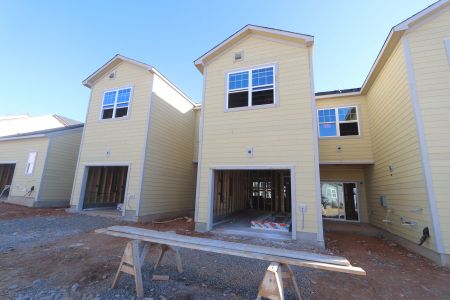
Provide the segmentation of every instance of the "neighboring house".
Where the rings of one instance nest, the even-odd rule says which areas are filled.
[[[194,154],[195,116],[194,109],[196,105],[183,93],[153,67],[122,56],[118,54],[85,80],[83,84],[91,89],[91,93],[71,202],[72,211],[79,211],[87,209],[102,209],[121,208],[123,217],[128,220],[141,221],[166,215],[184,214],[194,209],[195,182],[196,166],[193,161]]]
[[[263,222],[278,218],[291,224],[291,238],[323,244],[322,219],[328,219],[325,225],[333,227],[340,221],[369,223],[383,230],[386,235],[407,247],[444,265],[450,265],[450,138],[450,1],[439,1],[393,28],[362,87],[348,90],[314,93],[311,62],[313,38],[305,35],[250,25],[246,26],[194,62],[204,77],[204,97],[197,123],[199,128],[197,191],[195,221],[198,232],[210,229],[247,232],[250,224]],[[430,236],[420,247],[419,242],[428,229]],[[233,219],[233,224],[223,225],[227,219]]]
[[[55,114],[56,115],[50,115],[34,116],[24,115],[8,116],[0,117],[0,137],[26,133],[34,131],[44,130],[57,128],[61,128],[67,126],[81,124],[80,122]]]
[[[313,36],[248,25],[195,61],[195,65],[204,76],[204,95],[201,112],[195,224],[198,231],[211,230],[217,224],[240,213],[240,220],[233,224],[243,223],[245,228],[253,221],[260,221],[266,215],[273,213],[279,214],[284,223],[292,223],[291,233],[284,233],[295,238],[324,246],[320,205],[320,183],[312,65]]]
[[[0,137],[0,197],[2,201],[33,207],[67,207],[69,204],[82,132],[83,124],[78,122],[78,124],[2,137]]]

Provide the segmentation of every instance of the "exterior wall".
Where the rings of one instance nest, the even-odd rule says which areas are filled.
[[[316,104],[318,109],[323,108],[330,108],[350,105],[357,106],[359,120],[360,136],[342,137],[329,137],[319,138],[319,155],[321,163],[328,162],[363,162],[369,162],[373,161],[369,119],[367,107],[367,101],[365,96],[350,96],[346,97],[326,98],[317,99]],[[341,150],[336,149],[340,145]]]
[[[435,245],[428,206],[427,194],[425,187],[419,143],[407,74],[402,43],[400,41],[397,45],[371,87],[367,95],[374,164],[367,169],[366,176],[370,222],[376,226],[415,243],[419,241],[424,227],[429,226],[431,233],[431,237],[423,246],[434,250]],[[401,224],[401,217],[408,221],[417,222],[417,228]],[[383,208],[380,203],[380,195],[385,195],[387,199],[387,208]],[[388,219],[393,223],[387,223],[383,221]]]
[[[312,83],[309,49],[302,45],[262,38],[255,35],[250,35],[228,49],[221,55],[206,64],[204,102],[202,107],[203,113],[203,130],[201,140],[201,160],[199,164],[199,176],[196,215],[196,225],[198,229],[209,223],[210,209],[210,170],[219,166],[231,167],[236,166],[245,166],[250,167],[278,165],[291,166],[295,169],[295,196],[297,205],[306,204],[305,227],[301,227],[301,215],[297,209],[297,233],[315,238],[320,235],[319,230],[316,184],[316,175],[314,140],[312,93],[311,87]],[[279,102],[276,107],[224,112],[226,94],[226,73],[235,69],[256,66],[273,62],[278,68],[275,81]],[[232,53],[242,50],[245,54],[242,61],[234,63]],[[247,157],[246,151],[249,146],[253,146],[254,154],[252,158]]]
[[[4,163],[15,162],[16,164],[11,186],[12,186],[7,201],[12,203],[29,206],[34,206],[36,196],[38,195],[47,154],[48,142],[49,142],[47,137],[42,137],[38,138],[33,138],[4,141],[0,141],[0,163]],[[25,175],[25,171],[28,160],[29,152],[37,152],[37,154],[34,169],[32,175]],[[32,186],[34,186],[34,192],[32,192],[30,196],[25,196]]]
[[[143,190],[143,198],[139,214],[141,216],[160,214],[194,212],[195,194],[196,169],[192,160],[193,156],[193,145],[195,129],[195,118],[193,106],[187,111],[180,111],[172,101],[167,101],[153,93],[151,104],[150,129],[147,144],[147,152],[144,171]]]
[[[65,206],[69,205],[73,184],[75,172],[80,145],[82,132],[82,128],[78,128],[76,129],[67,131],[63,133],[52,136],[50,139],[47,162],[42,179],[42,186],[38,196],[36,206]]]
[[[367,211],[367,204],[366,185],[365,181],[364,172],[365,166],[361,165],[320,165],[320,175],[321,181],[349,182],[356,182],[358,190],[359,214],[360,222],[365,223],[369,222]]]
[[[81,209],[82,205],[79,200],[83,198],[83,182],[86,166],[93,164],[102,165],[129,165],[127,191],[125,198],[125,208],[132,215],[136,215],[137,205],[141,193],[142,171],[142,159],[144,154],[145,138],[147,134],[150,92],[152,81],[152,75],[148,70],[127,62],[123,62],[115,68],[116,75],[114,79],[110,79],[107,74],[99,79],[93,84],[86,122],[83,134],[79,160],[77,168],[71,201],[71,205]],[[99,120],[104,91],[129,86],[133,87],[128,117],[120,119]]]
[[[439,13],[434,17],[407,34],[412,60],[420,111],[421,112],[432,182],[443,240],[444,252],[450,255],[450,204],[449,200],[450,190],[450,118],[450,104],[449,100],[450,90],[450,70],[449,59],[445,45],[445,40],[450,38],[450,11],[447,6],[446,11]]]
[[[194,109],[195,119],[195,124],[194,143],[194,149],[193,160],[194,162],[198,162],[199,148],[199,131],[200,123],[201,109],[196,109],[195,111]]]

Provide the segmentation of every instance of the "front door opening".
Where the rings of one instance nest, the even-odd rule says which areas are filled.
[[[6,199],[9,195],[15,168],[15,164],[0,164],[0,199]]]
[[[83,209],[94,208],[116,208],[120,203],[124,203],[128,169],[127,166],[98,166],[94,167],[88,167],[83,205]]]
[[[213,221],[213,226],[219,231],[224,231],[237,234],[241,233],[254,234],[265,232],[278,233],[290,236],[292,220],[291,215],[291,181],[290,170],[216,170],[214,174]]]
[[[359,208],[357,187],[356,183],[342,182],[321,182],[321,192],[322,214],[323,218],[329,219],[353,221],[359,221]]]

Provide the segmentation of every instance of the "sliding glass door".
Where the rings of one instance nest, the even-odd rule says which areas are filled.
[[[322,213],[323,218],[340,220],[359,221],[358,193],[356,183],[352,182],[321,182],[321,191]]]

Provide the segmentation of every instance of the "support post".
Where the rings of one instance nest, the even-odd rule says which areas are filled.
[[[118,269],[112,284],[112,288],[116,288],[122,272],[132,275],[134,278],[136,286],[136,292],[138,297],[144,297],[143,286],[141,268],[146,256],[148,252],[148,244],[138,240],[134,240],[127,243]]]
[[[267,269],[259,287],[257,299],[261,299],[262,297],[273,300],[285,300],[284,285],[288,286],[290,285],[294,288],[295,295],[298,300],[301,300],[300,290],[296,282],[295,277],[289,265],[285,264],[272,262]],[[284,282],[283,280],[287,280]]]

